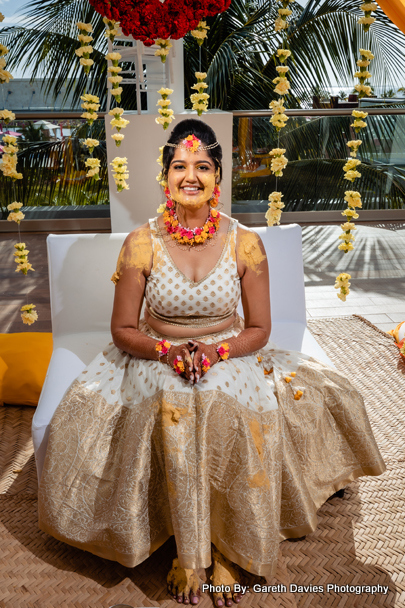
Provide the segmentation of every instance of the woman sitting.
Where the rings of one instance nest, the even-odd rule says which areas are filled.
[[[113,341],[90,363],[65,394],[53,418],[39,496],[40,528],[62,541],[130,567],[137,566],[174,534],[178,554],[168,577],[169,589],[178,602],[197,604],[200,595],[197,569],[213,565],[213,585],[231,585],[237,580],[237,566],[268,578],[276,573],[279,540],[301,537],[316,529],[316,511],[330,496],[361,475],[380,475],[385,469],[370,427],[361,396],[341,373],[301,353],[281,350],[269,341],[271,327],[268,267],[264,249],[259,236],[217,210],[222,154],[214,132],[200,120],[184,120],[177,125],[163,151],[163,174],[167,199],[162,216],[131,232],[123,245],[113,279],[116,286],[111,328]],[[214,594],[217,607],[240,601],[239,593]],[[235,312],[241,295],[245,321]],[[146,305],[143,320],[139,321],[144,300]]]

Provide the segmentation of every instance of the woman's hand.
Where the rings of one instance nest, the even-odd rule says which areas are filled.
[[[174,363],[177,357],[180,356],[185,368],[183,373],[181,375],[187,379],[193,385],[195,381],[195,377],[193,365],[193,361],[190,352],[188,344],[182,344],[180,345],[173,345],[171,346],[166,359],[169,366],[174,370]]]
[[[193,340],[189,340],[188,345],[189,350],[194,353],[193,365],[194,379],[194,383],[197,383],[208,371],[208,369],[204,370],[204,360],[209,359],[209,369],[211,369],[220,359],[216,349],[218,348],[215,344],[209,345]]]

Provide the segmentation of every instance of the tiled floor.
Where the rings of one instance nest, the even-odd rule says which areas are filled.
[[[392,223],[375,226],[359,226],[356,232],[355,250],[344,255],[337,247],[341,230],[339,226],[311,226],[303,228],[303,247],[307,310],[307,318],[332,317],[354,314],[360,314],[384,331],[394,328],[398,323],[405,320],[405,223]],[[334,287],[335,277],[341,272],[348,272],[351,276],[351,291],[345,303],[338,300]]]

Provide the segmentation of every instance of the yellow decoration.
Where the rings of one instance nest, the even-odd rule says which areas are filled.
[[[36,406],[38,402],[52,353],[52,333],[24,332],[22,333],[0,334],[0,405],[8,404],[13,405],[23,405]]]

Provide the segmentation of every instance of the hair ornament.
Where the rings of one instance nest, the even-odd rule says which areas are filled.
[[[185,149],[193,153],[198,151],[202,151],[212,149],[218,146],[220,142],[216,141],[215,143],[207,145],[203,145],[201,140],[192,134],[183,139],[179,144],[170,143],[166,143],[165,145],[174,148]]]

